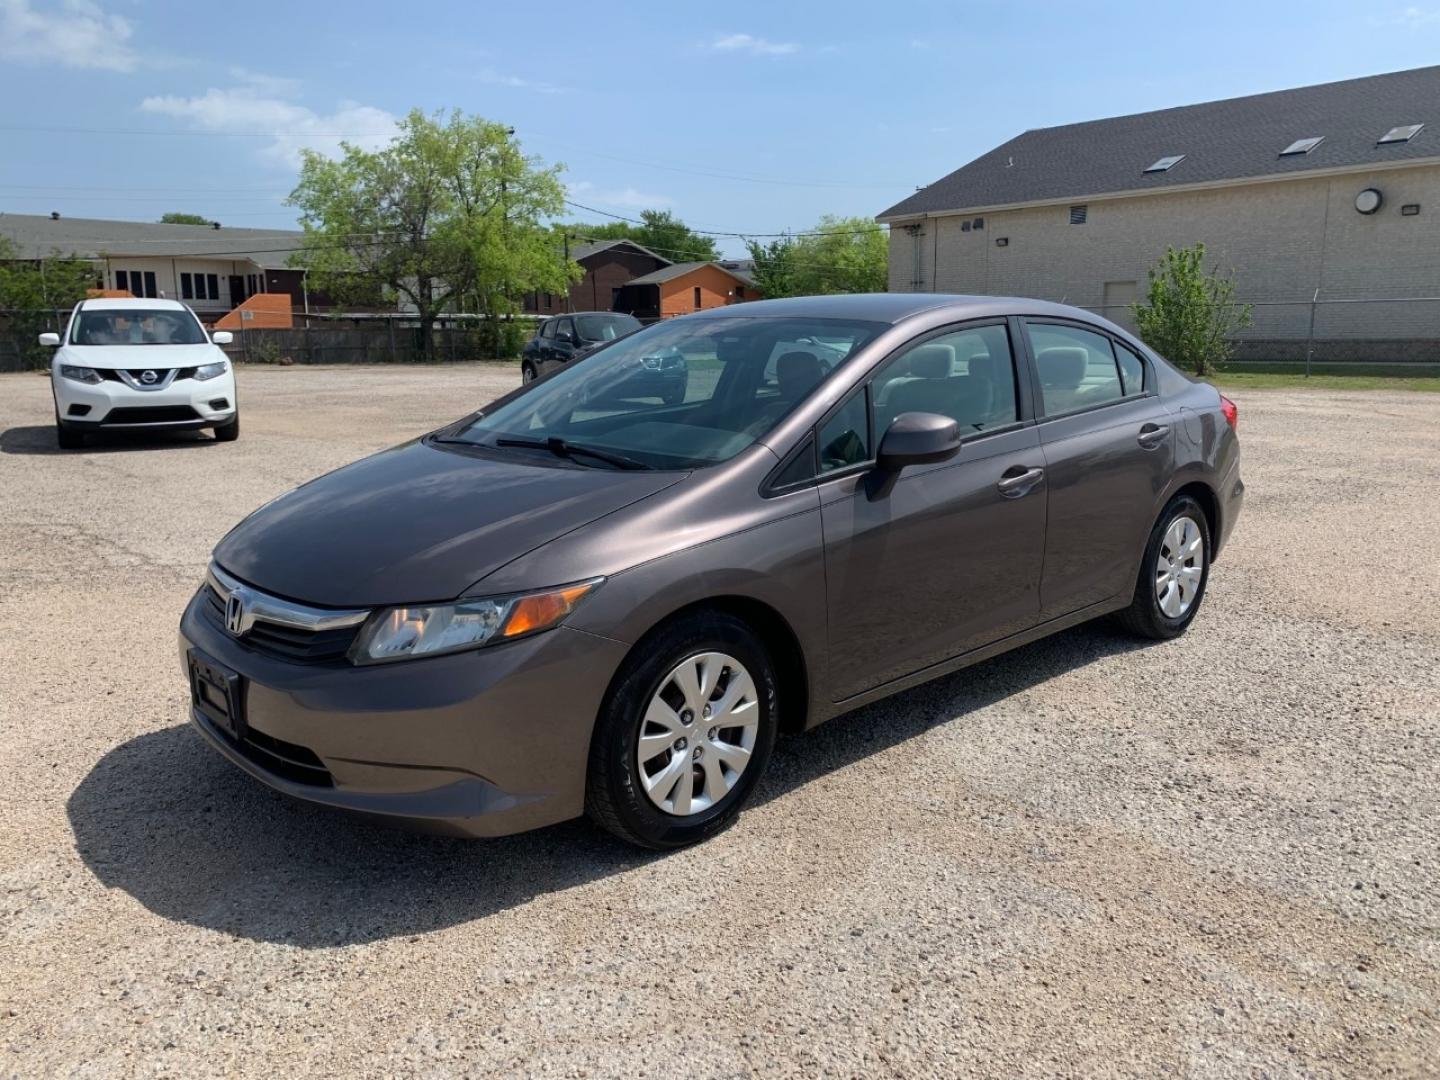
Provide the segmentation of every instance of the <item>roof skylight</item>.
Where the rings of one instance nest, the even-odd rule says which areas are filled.
[[[1402,125],[1393,128],[1388,131],[1378,140],[1378,144],[1401,143],[1410,141],[1425,125],[1421,124]]]
[[[1145,173],[1153,173],[1166,172],[1180,162],[1186,155],[1181,154],[1169,156],[1161,157],[1144,170]]]
[[[1324,136],[1297,139],[1280,152],[1280,156],[1302,155],[1307,154],[1317,147],[1324,140]]]

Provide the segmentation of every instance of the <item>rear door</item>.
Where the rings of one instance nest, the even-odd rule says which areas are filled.
[[[1042,619],[1058,617],[1131,592],[1158,500],[1174,468],[1174,440],[1170,415],[1154,391],[1154,373],[1139,355],[1098,328],[1074,321],[1027,319],[1025,329],[1047,479],[1048,527],[1040,595]]]
[[[1029,420],[1028,391],[1018,383],[1010,329],[1004,319],[949,327],[914,341],[877,366],[875,373],[815,429],[825,551],[831,667],[835,700],[841,700],[1029,627],[1038,620],[1041,561],[1045,531],[1045,483],[1037,431]],[[912,410],[955,417],[965,437],[959,456],[947,462],[905,469],[888,495],[872,499],[865,488],[879,439],[894,416]]]

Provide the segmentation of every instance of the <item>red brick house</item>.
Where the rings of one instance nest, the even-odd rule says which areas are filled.
[[[571,286],[568,297],[564,294],[530,293],[523,298],[524,313],[545,316],[572,311],[610,311],[620,289],[634,279],[671,265],[669,260],[630,240],[614,239],[577,244],[570,249],[570,257],[582,267],[585,276]]]

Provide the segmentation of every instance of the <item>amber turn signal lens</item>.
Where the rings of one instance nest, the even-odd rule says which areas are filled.
[[[582,598],[594,588],[594,583],[586,583],[565,588],[549,593],[526,596],[515,600],[501,637],[508,638],[546,628],[562,620],[571,613]]]

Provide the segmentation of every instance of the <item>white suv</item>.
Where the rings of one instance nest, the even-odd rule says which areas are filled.
[[[81,448],[85,431],[213,429],[217,441],[232,441],[239,436],[239,417],[232,367],[219,345],[231,342],[231,334],[221,331],[209,337],[191,309],[177,301],[158,299],[98,299],[81,301],[74,309],[63,340],[55,333],[40,334],[41,345],[58,346],[51,368],[58,443],[63,449]]]

